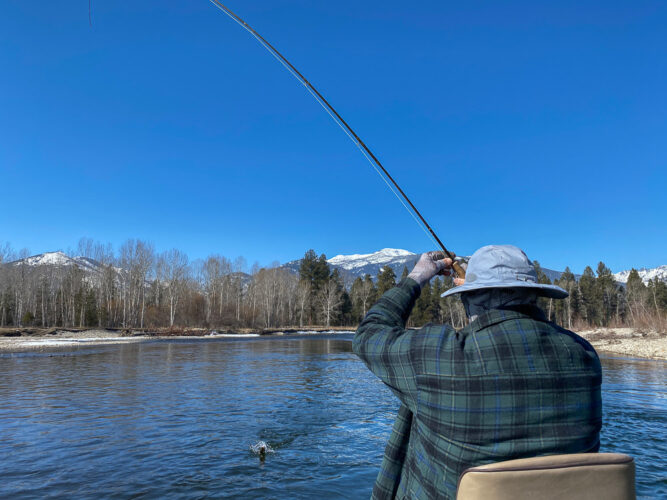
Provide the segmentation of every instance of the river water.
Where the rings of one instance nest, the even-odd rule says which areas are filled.
[[[398,402],[351,352],[350,334],[270,338],[159,341],[126,345],[71,347],[46,352],[0,355],[0,498],[285,498],[369,498]],[[605,408],[602,451],[618,451],[632,454],[637,462],[637,492],[643,498],[667,498],[667,362],[605,358],[603,395]],[[263,462],[249,447],[264,440],[271,448]]]

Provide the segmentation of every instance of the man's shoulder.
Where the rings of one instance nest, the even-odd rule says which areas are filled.
[[[447,343],[454,341],[459,333],[449,324],[428,323],[421,327],[413,329],[414,338],[421,349],[427,346],[442,348]]]
[[[486,360],[499,358],[496,368],[501,371],[545,371],[549,372],[583,370],[597,372],[601,369],[596,351],[587,341],[575,333],[547,320],[538,314],[533,315],[512,311],[489,315],[498,321],[490,321],[488,317],[486,323],[482,328],[477,327],[473,334],[480,346],[481,356]]]
[[[460,349],[460,333],[448,324],[441,324],[429,323],[416,330],[412,334],[413,344],[416,359],[432,356],[445,357],[453,351]]]
[[[548,322],[549,326],[557,333],[568,339],[572,343],[582,347],[585,351],[593,353],[597,356],[597,353],[594,348],[587,340],[576,333],[572,331],[554,323]]]
[[[457,330],[448,324],[428,324],[419,329],[413,337],[413,349],[414,359],[419,361],[420,368],[416,370],[421,373],[439,373],[443,375],[450,375],[473,374],[481,373],[479,364],[480,360],[478,352],[472,344],[469,336],[465,334],[464,330]]]

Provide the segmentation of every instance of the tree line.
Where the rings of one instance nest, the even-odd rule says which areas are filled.
[[[568,266],[558,279],[551,281],[542,270],[539,262],[534,261],[536,268],[539,282],[545,284],[554,284],[568,291],[569,296],[563,300],[540,298],[538,304],[548,319],[566,328],[580,331],[588,328],[605,327],[630,327],[664,332],[667,328],[667,284],[656,278],[644,284],[637,270],[631,269],[626,285],[616,282],[611,271],[603,262],[599,263],[595,272],[590,266],[586,267],[582,275],[577,279]],[[452,279],[448,277],[433,279],[430,284],[425,285],[408,322],[416,327],[428,323],[448,323],[457,328],[465,326],[467,320],[461,301],[454,296],[441,299],[440,294],[453,286]],[[361,280],[356,280],[356,288],[360,286]],[[403,269],[403,277],[407,276],[407,270]],[[385,269],[381,274],[390,272]],[[354,304],[362,304],[359,300]]]
[[[83,257],[82,264],[93,263],[92,267],[83,265],[59,266],[30,266],[26,260],[28,251],[14,252],[8,244],[0,245],[0,326],[70,327],[165,328],[201,327],[215,329],[326,326],[356,326],[380,296],[408,274],[406,267],[399,279],[388,265],[374,276],[357,277],[348,288],[338,270],[330,267],[324,254],[318,256],[313,250],[306,251],[296,274],[276,264],[262,268],[256,265],[247,271],[244,258],[233,259],[216,254],[194,261],[178,249],[157,252],[151,243],[140,240],[126,240],[115,253],[111,246],[83,239],[71,254]],[[601,262],[595,272],[588,266],[578,281],[568,267],[555,283],[571,294],[566,300],[540,299],[540,305],[549,319],[568,328],[577,329],[600,326],[628,326],[664,330],[667,311],[667,284],[656,279],[645,285],[636,270],[632,269],[626,287],[616,283],[610,270]],[[439,295],[454,285],[450,277],[438,277],[425,286],[409,319],[409,326],[419,326],[431,322],[452,324],[456,329],[465,326],[467,320],[460,300],[455,296],[442,299]],[[536,262],[540,283],[551,282]]]

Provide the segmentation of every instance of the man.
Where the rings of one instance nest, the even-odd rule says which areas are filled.
[[[598,451],[601,422],[601,367],[596,353],[590,344],[572,332],[547,321],[537,305],[538,297],[565,298],[568,292],[556,286],[538,283],[535,268],[522,250],[509,244],[482,247],[470,258],[465,279],[441,296],[459,294],[471,323],[458,332],[447,325],[427,325],[418,330],[405,330],[405,324],[423,285],[437,274],[449,274],[452,262],[440,252],[424,253],[407,278],[383,295],[369,311],[356,332],[353,346],[355,352],[375,375],[390,387],[401,403],[373,492],[373,498],[455,498],[459,476],[468,467],[530,456]]]

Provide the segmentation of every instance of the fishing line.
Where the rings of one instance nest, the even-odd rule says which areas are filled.
[[[403,206],[407,210],[418,225],[435,244],[441,247],[446,255],[453,260],[454,256],[444,245],[424,218],[390,174],[342,117],[299,71],[273,46],[243,20],[218,0],[208,0],[215,6],[247,31],[303,85],[334,121],[353,142]],[[452,266],[461,279],[465,276],[465,272],[455,261]]]

